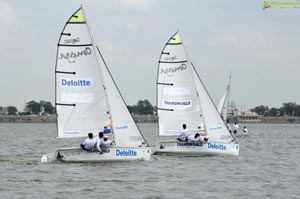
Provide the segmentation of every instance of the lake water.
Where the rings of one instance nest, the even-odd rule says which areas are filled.
[[[56,124],[0,124],[1,141],[0,162],[0,198],[103,198],[147,198],[151,199],[166,198],[277,198],[300,198],[300,124],[247,124],[250,136],[239,140],[240,146],[240,156],[230,156],[198,157],[152,156],[150,161],[140,162],[106,163],[91,163],[87,164],[81,163],[40,163],[42,154],[54,152],[55,148],[63,147],[78,146],[81,140],[77,139],[55,139],[56,133]],[[157,139],[157,124],[138,124],[150,146],[154,146]]]

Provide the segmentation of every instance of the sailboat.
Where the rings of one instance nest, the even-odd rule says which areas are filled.
[[[239,145],[235,139],[228,130],[225,124],[212,101],[197,72],[191,61],[189,60],[179,32],[177,32],[167,42],[160,56],[157,77],[157,108],[159,132],[159,141],[156,147],[155,154],[194,156],[221,155],[239,155]],[[193,143],[182,141],[177,141],[174,136],[178,136],[183,124],[186,124],[190,134],[205,132],[209,138],[208,142],[204,143],[197,142]]]
[[[231,74],[230,72],[229,78],[229,82],[227,86],[226,87],[225,92],[221,99],[220,100],[219,104],[218,105],[218,110],[219,114],[223,117],[224,122],[227,123],[228,107],[229,103],[229,99],[231,83]]]
[[[57,138],[70,138],[87,137],[88,133],[92,132],[98,136],[98,132],[102,131],[104,126],[110,125],[112,132],[111,139],[113,144],[110,149],[110,152],[101,154],[98,152],[88,152],[78,147],[60,148],[51,154],[47,154],[42,157],[42,162],[58,161],[71,162],[94,162],[117,161],[146,160],[150,159],[151,150],[129,112],[123,99],[108,69],[99,49],[94,43],[86,19],[82,6],[71,16],[64,27],[59,39],[57,52],[55,76],[56,82],[56,98],[57,122]]]

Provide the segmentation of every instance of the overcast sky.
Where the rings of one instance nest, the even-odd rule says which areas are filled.
[[[132,105],[141,99],[147,99],[156,106],[156,78],[159,56],[167,40],[179,29],[184,43],[192,60],[212,98],[216,104],[223,94],[228,80],[228,75],[232,69],[231,99],[237,104],[238,108],[250,109],[258,105],[267,105],[271,107],[280,107],[285,102],[295,102],[300,105],[299,79],[300,69],[300,9],[292,8],[281,9],[274,7],[263,10],[263,0],[218,0],[210,1],[188,0],[90,0],[86,1],[72,0],[51,0],[46,1],[30,0],[0,0],[0,53],[1,57],[0,100],[0,106],[13,105],[22,111],[25,101],[34,100],[44,100],[54,102],[55,91],[54,84],[54,75],[57,43],[64,24],[68,19],[82,4],[84,9],[95,40],[100,47],[105,60],[127,104]]]

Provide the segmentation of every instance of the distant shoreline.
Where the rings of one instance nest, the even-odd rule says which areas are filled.
[[[32,116],[0,116],[0,123],[56,123],[56,115],[42,116],[36,116],[30,115]],[[259,120],[240,121],[235,118],[229,118],[229,122],[233,124],[236,120],[239,123],[256,123],[285,124],[300,124],[300,117],[259,117]],[[157,116],[151,115],[133,115],[134,120],[138,123],[157,123],[158,119]]]

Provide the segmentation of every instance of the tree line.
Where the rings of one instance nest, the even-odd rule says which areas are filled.
[[[250,109],[250,111],[255,112],[260,115],[266,116],[281,117],[285,116],[292,117],[300,117],[300,105],[299,105],[294,102],[289,102],[287,103],[283,103],[283,106],[279,108],[270,108],[267,106],[260,105],[252,109]]]
[[[42,100],[38,102],[33,100],[28,102],[27,102],[25,106],[23,111],[19,111],[15,106],[10,106],[4,107],[0,106],[0,115],[43,115],[56,114],[56,110],[54,106],[52,106],[51,102],[44,101]],[[261,105],[251,109],[249,110],[260,115],[267,116],[280,117],[284,116],[295,117],[300,117],[300,106],[294,102],[289,102],[287,103],[283,103],[283,106],[279,108],[270,108],[267,106]],[[127,104],[127,107],[130,113],[136,115],[156,115],[156,107],[151,104],[147,99],[144,100],[139,100],[136,105],[131,106]]]
[[[52,106],[51,102],[46,102],[48,101],[41,100],[38,102],[37,102],[33,100],[26,103],[23,111],[19,111],[15,106],[0,106],[0,115],[42,115],[55,114],[56,112],[55,108],[56,107]]]
[[[44,101],[42,100],[38,102],[33,100],[26,103],[23,111],[19,111],[15,106],[5,106],[7,107],[0,106],[0,115],[43,115],[56,114],[56,110],[54,106],[52,106],[51,102]],[[152,115],[155,113],[155,109],[148,100],[139,100],[136,105],[131,106],[127,106],[128,109],[131,114],[142,115]]]

